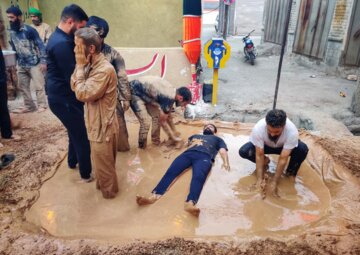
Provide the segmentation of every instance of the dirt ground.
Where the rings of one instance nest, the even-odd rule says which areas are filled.
[[[13,141],[7,142],[2,141],[5,146],[0,149],[0,153],[11,152],[16,154],[16,161],[8,168],[0,171],[0,232],[0,254],[360,254],[360,225],[347,222],[347,232],[335,234],[323,232],[314,233],[291,237],[287,240],[260,239],[250,240],[223,239],[216,241],[198,239],[194,240],[187,240],[175,237],[170,239],[153,242],[145,242],[137,239],[133,243],[125,244],[100,242],[95,240],[61,239],[51,236],[43,230],[25,221],[24,212],[38,199],[40,186],[51,177],[58,162],[64,158],[67,148],[67,136],[65,130],[49,110],[43,113],[34,113],[15,116],[15,123],[21,122],[21,128],[16,130],[16,134],[22,136],[22,140],[18,142]],[[344,167],[360,181],[359,165],[360,159],[360,137],[348,137],[340,139],[335,137],[305,134],[315,142],[325,148],[334,161]],[[360,196],[356,202],[360,202]]]

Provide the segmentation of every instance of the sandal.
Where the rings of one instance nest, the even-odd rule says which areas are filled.
[[[14,161],[15,159],[15,155],[13,154],[3,154],[0,158],[1,162],[0,160],[0,169],[6,168],[6,167],[10,165],[10,163]]]

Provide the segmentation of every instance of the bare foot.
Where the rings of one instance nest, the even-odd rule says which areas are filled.
[[[148,197],[137,195],[136,197],[136,201],[139,206],[151,204],[155,203],[160,197],[160,195],[152,194]]]
[[[185,202],[184,209],[186,211],[196,217],[198,217],[200,213],[200,209],[195,206],[192,201],[187,201],[189,202]]]
[[[38,108],[37,112],[40,113],[46,111],[47,108],[43,107],[39,107],[41,108]]]

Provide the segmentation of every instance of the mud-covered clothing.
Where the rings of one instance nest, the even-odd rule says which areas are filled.
[[[157,145],[160,144],[160,111],[158,106],[145,102],[140,98],[134,95],[133,94],[131,103],[131,107],[139,121],[140,125],[138,142],[139,148],[145,148],[147,145],[147,139],[148,133],[150,129],[150,125],[152,126],[151,135],[152,142]],[[137,108],[137,111],[133,110]]]
[[[118,81],[117,88],[118,86],[118,99],[121,101],[130,101],[131,99],[131,94],[128,79],[126,72],[124,59],[123,58],[120,54],[120,53],[110,46],[106,44],[104,44],[102,50],[102,52],[107,60],[112,64],[115,69],[117,75]]]
[[[115,69],[117,75],[118,81],[117,85],[118,91],[117,114],[119,125],[118,144],[117,142],[118,151],[129,151],[130,147],[128,140],[128,133],[125,118],[125,113],[121,103],[121,101],[131,101],[131,96],[129,84],[125,68],[125,64],[124,60],[120,54],[120,53],[110,46],[106,44],[103,44],[102,52],[107,60],[112,64]]]
[[[28,25],[23,24],[19,31],[10,30],[10,44],[15,52],[16,50],[17,60],[18,66],[23,67],[32,67],[38,65],[39,63],[46,64],[46,53],[44,44],[40,38],[38,33],[35,29]]]
[[[32,27],[38,32],[40,38],[43,42],[46,45],[49,40],[51,33],[52,35],[52,30],[50,26],[47,24],[43,22],[38,26],[37,26],[33,24],[29,25]]]
[[[156,105],[165,113],[168,114],[172,109],[175,102],[176,88],[172,84],[165,80],[159,77],[153,76],[145,76],[130,82],[131,94],[140,98],[146,103]],[[134,111],[139,111],[135,107]]]
[[[199,135],[197,134],[190,137],[189,136],[188,142],[190,146],[190,148],[186,150],[189,151],[199,151],[208,154],[211,158],[213,162],[218,152],[222,147],[226,150],[228,150],[226,145],[223,139],[215,135]]]
[[[71,87],[75,93],[78,100],[85,103],[85,122],[89,140],[96,142],[103,142],[107,141],[109,136],[117,132],[116,108],[117,92],[117,80],[114,68],[105,58],[103,54],[93,55],[92,62],[84,68],[77,65],[71,78]]]
[[[160,109],[165,113],[169,114],[174,105],[176,93],[176,88],[167,81],[159,77],[153,76],[145,76],[130,82],[130,86],[132,97],[130,105],[140,123],[139,138],[139,148],[145,148],[147,143],[147,135],[150,128],[150,124],[152,121],[152,141],[155,145],[160,143]]]
[[[194,135],[188,138],[192,146],[176,158],[170,166],[158,184],[152,192],[156,194],[163,195],[169,187],[187,168],[192,167],[192,176],[190,186],[190,190],[186,200],[186,202],[191,201],[195,204],[197,203],[206,180],[209,173],[212,167],[212,163],[216,155],[221,148],[227,149],[227,146],[222,139],[214,135]]]
[[[91,147],[91,157],[93,166],[95,170],[96,187],[101,190],[103,197],[107,199],[114,198],[118,192],[118,186],[116,170],[115,168],[117,148],[117,134],[112,134],[114,135],[109,136],[109,141],[100,143],[96,142],[90,141]]]
[[[84,67],[77,65],[71,78],[71,87],[75,92],[77,99],[85,103],[85,122],[91,149],[91,160],[95,174],[97,187],[101,190],[104,198],[114,198],[118,190],[117,176],[115,168],[117,144],[117,137],[118,124],[116,114],[117,92],[117,77],[113,66],[107,61],[102,53],[92,56],[92,62]]]

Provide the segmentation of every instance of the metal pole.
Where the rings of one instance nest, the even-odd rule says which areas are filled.
[[[212,105],[215,106],[217,105],[217,100],[218,84],[218,68],[214,68],[213,71],[213,81],[212,98]]]
[[[225,6],[224,22],[223,38],[225,41],[227,37],[227,33],[228,27],[227,29],[228,23],[228,18],[229,6],[230,5],[226,4],[225,4],[224,8]]]
[[[285,50],[286,43],[287,39],[288,30],[290,19],[292,4],[293,0],[289,0],[288,3],[288,11],[285,26],[282,44],[280,58],[279,62],[277,78],[275,92],[273,105],[273,109],[277,108],[276,107],[278,91],[282,65],[283,57]]]

